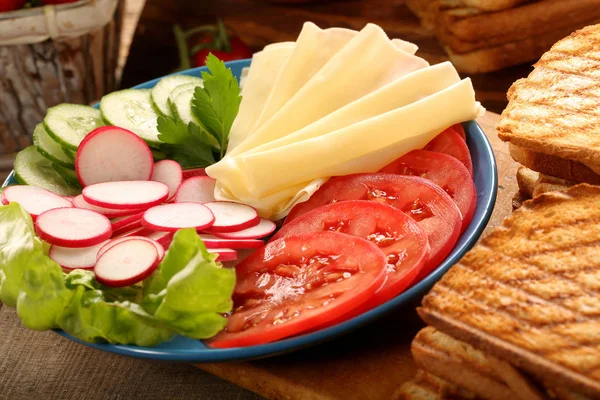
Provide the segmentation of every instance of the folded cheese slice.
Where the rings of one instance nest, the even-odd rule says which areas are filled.
[[[278,77],[282,71],[295,48],[295,42],[283,42],[266,46],[262,51],[253,55],[250,70],[244,80],[244,84],[241,92],[242,98],[238,114],[235,119],[229,134],[228,151],[230,151],[246,138],[255,124],[271,92]]]
[[[416,70],[427,67],[428,63],[422,59],[399,49],[391,42],[383,30],[378,25],[368,24],[322,68],[266,122],[228,154],[233,155],[239,154],[250,149],[285,136],[370,93]],[[274,92],[283,77],[281,73]],[[289,64],[296,54],[293,54]]]
[[[281,73],[277,78],[274,87],[267,100],[252,130],[254,131],[268,120],[307,82],[342,48],[353,38],[357,35],[358,31],[341,28],[321,29],[313,23],[306,21],[297,39],[294,51],[287,62],[283,62],[284,66]]]
[[[418,47],[416,44],[400,39],[392,39],[392,43],[398,48],[401,50],[413,55],[417,53]]]
[[[368,119],[409,104],[431,95],[461,81],[460,77],[450,62],[447,62],[413,72],[345,106],[309,125],[291,134],[276,140],[251,149],[238,156],[227,155],[223,160],[207,168],[207,173],[219,181],[221,187],[244,202],[250,202],[254,205],[258,203],[256,195],[252,190],[251,183],[245,180],[245,175],[238,171],[239,166],[237,160],[240,156],[263,152],[295,143],[300,141],[314,138]]]
[[[247,185],[242,192],[248,191],[257,199],[293,185],[319,178],[363,172],[375,172],[396,158],[412,150],[421,148],[447,127],[457,123],[475,118],[479,111],[471,81],[466,79],[450,87],[416,102],[349,126],[311,139],[299,141],[288,145],[261,152],[236,157],[236,173],[242,174]],[[229,188],[233,194],[237,196],[236,191]]]

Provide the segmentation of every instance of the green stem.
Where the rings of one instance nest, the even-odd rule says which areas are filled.
[[[185,32],[186,39],[196,34],[210,32],[214,34],[216,30],[215,26],[209,25],[203,25],[205,26],[201,26],[194,28],[193,28]]]
[[[180,62],[179,70],[183,70],[190,69],[191,67],[190,57],[188,49],[187,41],[185,33],[180,25],[176,24],[173,28],[176,43],[178,50]]]
[[[217,23],[217,26],[219,34],[218,36],[220,43],[222,49],[226,52],[231,52],[231,48],[229,35],[227,34],[227,30],[222,20],[220,18]]]

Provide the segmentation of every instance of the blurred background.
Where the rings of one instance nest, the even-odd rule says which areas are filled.
[[[506,91],[516,79],[527,76],[533,63],[555,42],[575,30],[598,21],[600,17],[600,0],[312,0],[202,0],[0,0],[0,171],[11,169],[13,153],[30,144],[33,128],[41,121],[48,107],[63,102],[92,104],[107,92],[132,86],[180,69],[201,65],[208,51],[216,52],[223,59],[246,58],[269,43],[295,40],[304,22],[311,21],[324,28],[333,26],[360,29],[368,22],[380,25],[391,37],[411,41],[419,46],[418,54],[433,64],[450,59],[463,75],[472,77],[478,98],[489,111],[501,112],[506,105]]]

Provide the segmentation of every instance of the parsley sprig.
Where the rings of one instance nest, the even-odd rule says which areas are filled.
[[[170,158],[178,162],[184,167],[204,167],[210,165],[224,157],[227,147],[231,127],[238,112],[241,99],[239,86],[237,80],[223,62],[210,53],[206,62],[209,72],[202,72],[203,87],[196,87],[191,104],[192,111],[197,123],[192,122],[187,125],[179,119],[162,116],[158,118],[158,138],[162,141],[161,150]]]

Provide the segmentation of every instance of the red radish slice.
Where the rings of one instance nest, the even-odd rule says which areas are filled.
[[[152,174],[154,162],[150,148],[139,136],[125,129],[113,126],[99,127],[88,134],[80,144],[76,154],[75,169],[79,180],[83,187],[104,182],[149,180]]]
[[[183,178],[186,179],[197,176],[207,176],[206,171],[205,173],[205,168],[196,168],[192,169],[189,169],[183,170]]]
[[[141,228],[141,218],[139,219],[129,223],[128,225],[122,226],[116,229],[113,226],[113,232],[112,236],[115,237],[122,236],[120,235],[126,234],[134,230]]]
[[[265,237],[269,235],[275,231],[276,227],[275,223],[269,220],[261,218],[259,224],[250,228],[249,228],[235,232],[231,232],[227,233],[223,232],[207,232],[221,238],[228,239],[257,239]]]
[[[133,239],[123,241],[115,245],[102,254],[97,260],[94,270],[98,282],[107,286],[116,287],[122,287],[131,285],[141,281],[150,275],[156,268],[159,262],[158,253],[154,244],[147,240],[137,239]]]
[[[214,194],[216,180],[207,176],[200,176],[187,179],[181,184],[175,196],[175,202],[178,203],[187,202],[200,203],[213,202],[215,201]]]
[[[42,213],[49,210],[59,208],[67,208],[72,207],[71,202],[45,189],[33,186],[16,185],[6,187],[2,193],[2,204],[8,204],[12,202],[16,202],[20,204],[26,212],[30,214],[34,220]]]
[[[225,248],[215,248],[211,249],[207,249],[209,253],[217,253],[219,257],[215,260],[217,261],[233,261],[238,259],[238,256],[237,251],[233,250],[235,249]]]
[[[172,241],[174,233],[172,232],[154,232],[146,236],[149,238],[155,240],[159,243],[165,247],[168,247]]]
[[[106,216],[109,218],[115,218],[119,217],[128,216],[145,211],[145,209],[125,209],[119,210],[96,206],[89,203],[84,199],[83,195],[78,195],[73,198],[72,203],[74,207],[82,209],[91,210]]]
[[[132,215],[121,217],[114,219],[111,220],[111,224],[113,229],[113,233],[114,235],[116,229],[134,224],[137,222],[139,223],[140,222],[144,212],[143,211]]]
[[[82,194],[85,200],[92,205],[120,210],[125,209],[131,210],[132,209],[147,208],[161,203],[168,197],[169,189],[164,183],[149,181],[121,181],[117,182],[110,182],[100,183],[88,186],[83,189]]]
[[[168,200],[174,197],[176,192],[183,180],[183,173],[180,164],[172,160],[162,160],[154,164],[154,169],[151,178],[152,181],[161,182],[167,185],[169,189]]]
[[[74,196],[63,196],[63,198],[71,202],[72,203],[74,198],[76,197]]]
[[[243,249],[248,249],[261,247],[265,243],[261,240],[251,239],[226,239],[211,235],[207,234],[199,234],[199,236],[205,245],[209,249],[220,248]]]
[[[154,230],[143,227],[139,227],[128,230],[127,231],[125,227],[121,229],[118,234],[113,234],[113,239],[122,237],[137,236],[144,236],[146,237],[151,234],[154,233]]]
[[[97,255],[100,249],[110,241],[104,241],[93,246],[80,248],[72,248],[52,245],[49,251],[49,257],[60,265],[62,268],[71,270],[76,269],[93,269],[96,263]]]
[[[162,260],[164,256],[165,252],[164,247],[159,243],[155,240],[142,236],[129,236],[125,237],[117,238],[104,243],[104,244],[97,252],[97,258],[101,257],[103,254],[111,248],[120,243],[129,240],[145,240],[151,243],[155,246],[159,259]]]
[[[204,206],[209,208],[215,217],[215,220],[213,224],[207,231],[214,232],[235,232],[255,226],[261,221],[256,210],[252,207],[247,205],[231,202],[208,202],[203,204]]]
[[[95,245],[109,239],[112,234],[112,230],[110,221],[107,217],[92,211],[73,208],[59,208],[47,211],[39,215],[35,223],[36,233],[44,240],[51,244],[60,246],[76,248],[87,247]]]
[[[185,228],[194,228],[198,230],[204,229],[212,225],[215,220],[214,216],[210,209],[201,204],[195,203],[174,203],[154,207],[147,210],[144,214],[142,220],[142,226],[159,231],[174,231]]]

